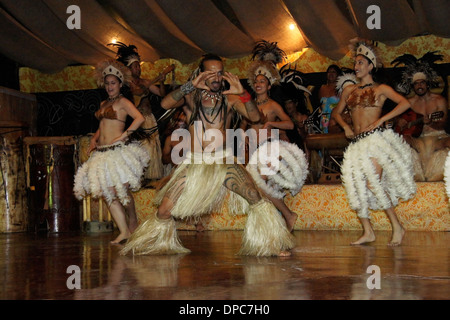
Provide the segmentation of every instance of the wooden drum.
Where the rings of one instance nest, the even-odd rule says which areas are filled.
[[[340,172],[327,172],[327,176],[323,178],[322,177],[325,171],[330,171],[330,164],[334,165],[333,161],[331,160],[333,157],[342,158],[344,153],[345,148],[349,145],[349,141],[345,136],[344,131],[339,133],[317,134],[309,134],[306,138],[305,145],[309,155],[310,172],[310,176],[313,183],[341,183],[340,178]]]
[[[27,161],[27,183],[29,190],[29,196],[31,223],[36,231],[44,229],[52,233],[72,231],[79,231],[81,224],[80,205],[73,193],[73,188],[75,169],[75,159],[77,141],[72,137],[28,137],[24,139],[26,147]]]
[[[28,126],[25,122],[11,121],[0,121],[0,211],[0,232],[19,232],[28,231],[29,224],[29,220],[26,189],[26,183],[25,162],[23,150],[23,137],[28,134]]]

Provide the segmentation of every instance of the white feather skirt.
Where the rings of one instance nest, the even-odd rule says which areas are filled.
[[[104,198],[108,205],[117,198],[123,205],[127,205],[130,200],[128,194],[128,188],[135,192],[140,188],[145,167],[147,167],[150,158],[149,155],[139,142],[134,142],[127,144],[119,142],[112,145],[99,147],[93,152],[88,160],[78,169],[74,179],[74,193],[77,199],[81,200],[85,197],[89,195],[95,198]]]
[[[444,179],[446,191],[448,197],[450,200],[450,152],[449,152],[446,158],[444,168]]]
[[[400,199],[406,201],[414,197],[417,187],[414,178],[411,147],[406,143],[402,137],[391,130],[375,130],[370,133],[364,133],[365,137],[351,143],[345,151],[343,163],[341,169],[343,183],[350,207],[355,210],[360,218],[369,218],[369,209],[376,210],[384,210],[397,205]],[[380,180],[373,163],[372,159],[376,161],[382,168],[382,175]]]
[[[267,141],[260,145],[251,156],[246,167],[247,171],[251,174],[258,187],[273,198],[282,199],[288,190],[293,197],[300,191],[304,184],[308,173],[308,163],[304,153],[297,145],[280,140]]]

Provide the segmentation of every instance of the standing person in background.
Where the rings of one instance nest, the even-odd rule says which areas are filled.
[[[137,108],[144,116],[145,120],[141,127],[144,129],[153,129],[152,135],[144,141],[144,146],[148,151],[150,155],[150,161],[144,175],[145,185],[151,184],[152,180],[157,180],[162,178],[164,174],[164,169],[162,161],[162,151],[159,130],[157,129],[157,122],[153,112],[153,107],[156,103],[160,104],[160,99],[166,95],[164,83],[165,79],[167,73],[161,73],[157,78],[152,80],[141,78],[141,60],[136,47],[132,45],[127,46],[119,41],[118,43],[110,44],[118,48],[117,55],[117,60],[121,62],[130,69],[132,77],[129,86],[134,99],[134,103]],[[155,84],[159,82],[159,87]]]
[[[339,101],[339,99],[336,88],[336,84],[338,77],[342,75],[342,71],[338,66],[333,64],[328,67],[326,72],[327,78],[327,83],[321,86],[319,90],[319,96],[321,107],[322,114],[321,116],[320,127],[323,133],[329,133],[328,127],[333,125],[331,118],[331,113],[333,109]]]
[[[95,115],[99,121],[99,128],[91,139],[88,153],[94,152],[89,158],[78,170],[74,179],[74,194],[79,200],[91,194],[94,198],[103,198],[106,202],[120,233],[111,243],[117,244],[128,239],[138,225],[133,196],[130,191],[138,190],[141,185],[141,179],[145,168],[148,164],[149,158],[148,154],[138,141],[133,141],[133,134],[141,125],[144,121],[144,117],[133,104],[121,94],[121,87],[127,84],[131,77],[129,70],[119,62],[114,60],[101,62],[96,69],[97,82],[100,87],[104,87],[108,95],[107,99],[102,102]],[[126,129],[126,119],[129,115],[133,120],[132,124]]]

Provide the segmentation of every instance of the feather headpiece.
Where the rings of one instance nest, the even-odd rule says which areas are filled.
[[[121,62],[126,66],[129,67],[134,61],[140,62],[140,57],[137,51],[137,47],[133,45],[127,45],[121,42],[118,42],[114,43],[109,43],[108,46],[118,47],[117,54],[117,60]]]
[[[275,85],[279,84],[280,79],[280,75],[277,69],[276,65],[284,60],[286,56],[285,52],[278,47],[276,42],[269,42],[265,40],[262,40],[257,42],[252,52],[253,53],[252,60],[255,60],[250,67],[248,71],[248,83],[251,88],[255,91],[254,84],[255,79],[259,75],[264,75],[269,81],[270,85]]]
[[[433,85],[436,85],[439,81],[439,76],[433,68],[436,61],[440,61],[443,60],[443,55],[435,54],[439,51],[427,52],[423,57],[418,59],[414,56],[410,54],[405,54],[395,59],[390,63],[396,67],[402,64],[405,66],[405,70],[402,73],[402,77],[401,81],[397,85],[397,91],[405,94],[409,94],[411,90],[411,86],[415,81],[420,80],[424,80],[428,82]]]
[[[98,87],[104,87],[104,80],[107,75],[113,75],[117,77],[123,84],[128,85],[132,79],[130,69],[126,67],[120,62],[112,59],[110,60],[105,60],[101,62],[96,66],[95,71],[95,75]]]
[[[280,74],[281,78],[280,83],[283,86],[287,85],[291,85],[297,90],[306,92],[310,94],[311,95],[312,93],[307,89],[305,81],[305,75],[301,72],[295,69],[291,68],[291,64],[285,64],[280,70]]]
[[[261,40],[256,42],[255,46],[252,51],[253,57],[252,55],[252,60],[266,61],[270,61],[275,64],[281,63],[286,57],[286,53],[278,47],[277,42],[269,42],[265,40]]]
[[[336,92],[337,90],[339,96],[341,95],[346,86],[359,83],[359,81],[354,73],[344,73],[344,74],[338,77],[336,83]]]

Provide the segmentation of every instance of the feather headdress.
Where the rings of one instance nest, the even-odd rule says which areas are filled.
[[[303,91],[308,93],[311,95],[311,91],[307,89],[306,84],[305,78],[305,74],[295,69],[291,68],[291,64],[285,64],[280,70],[280,84],[283,86],[287,85],[291,85],[297,90]]]
[[[359,83],[359,81],[354,73],[344,73],[343,75],[338,77],[336,83],[336,91],[337,91],[339,96],[340,96],[347,85]]]
[[[275,64],[281,63],[286,57],[286,53],[278,47],[277,42],[269,42],[265,40],[259,40],[255,45],[252,51],[253,57],[252,55],[252,60],[266,61],[270,61]]]
[[[430,85],[436,85],[439,81],[439,76],[433,68],[435,62],[443,60],[443,55],[435,54],[439,51],[427,52],[423,57],[418,59],[414,56],[410,54],[405,54],[395,59],[390,63],[396,67],[402,64],[405,66],[405,70],[402,73],[402,78],[396,89],[400,92],[405,94],[409,94],[411,90],[411,85],[417,80],[423,80],[427,81]]]
[[[120,62],[115,60],[106,60],[102,61],[96,66],[95,71],[95,76],[98,87],[104,87],[104,80],[107,75],[113,75],[117,77],[124,85],[128,85],[131,80],[131,71]]]
[[[269,81],[270,85],[278,85],[281,78],[276,66],[276,65],[284,60],[286,56],[285,52],[278,47],[276,42],[269,42],[265,40],[262,40],[257,42],[252,52],[253,53],[252,60],[255,60],[250,67],[248,71],[248,83],[254,91],[254,81],[258,75],[264,75]]]
[[[118,42],[114,43],[109,43],[108,46],[118,47],[117,54],[117,60],[121,62],[126,66],[129,67],[134,61],[140,62],[140,57],[137,51],[137,47],[133,45],[127,45],[121,42]]]

